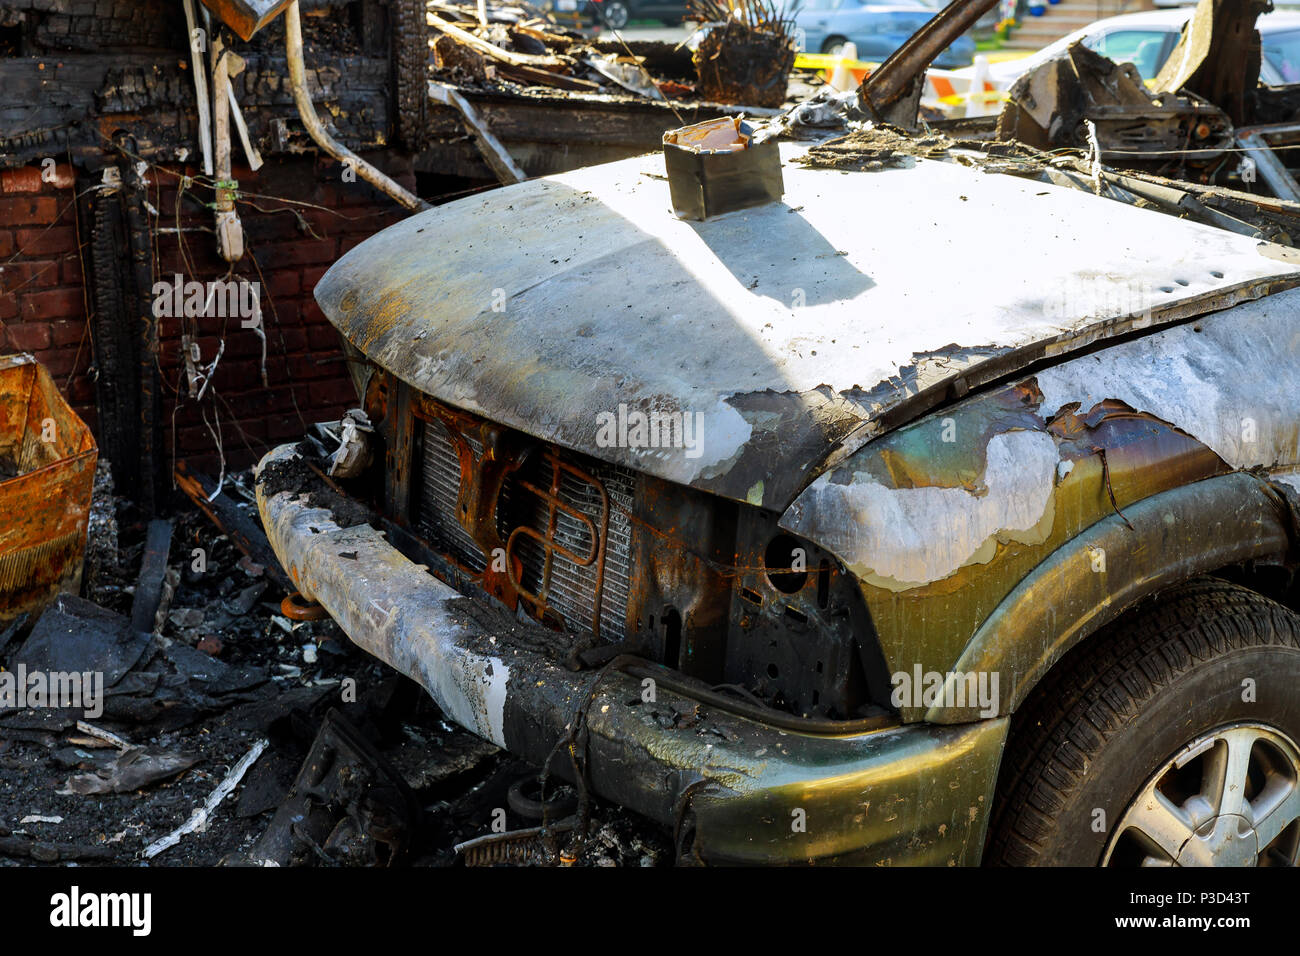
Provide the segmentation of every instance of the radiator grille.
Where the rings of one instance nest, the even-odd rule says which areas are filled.
[[[516,528],[531,529],[531,533],[515,535],[511,553],[520,564],[518,579],[520,590],[544,601],[550,615],[558,617],[569,632],[591,637],[599,589],[600,637],[617,641],[626,634],[631,572],[631,526],[629,517],[634,501],[636,473],[608,464],[552,447],[534,452],[520,469],[505,481],[497,505],[496,518],[501,541],[509,541]],[[456,519],[456,502],[462,476],[453,438],[443,423],[431,420],[424,425],[417,525],[423,535],[437,548],[474,572],[482,572],[486,565],[484,553]],[[598,532],[605,525],[603,568],[597,559],[586,565],[566,558],[564,551],[580,557],[594,554],[600,543],[592,538],[592,527]],[[544,494],[551,489],[559,469],[554,531],[550,530],[551,506]],[[476,460],[481,456],[481,445],[467,434],[466,439]],[[548,575],[546,561],[548,548],[541,541],[550,541],[551,562]],[[536,602],[526,601],[531,610],[537,611]],[[601,488],[609,500],[607,514]],[[566,508],[587,517],[585,522]],[[526,485],[545,493],[535,494]]]
[[[458,492],[462,481],[460,460],[451,434],[440,421],[425,422],[423,438],[423,453],[420,506],[418,510],[418,528],[431,543],[475,573],[481,573],[487,565],[483,552],[457,519],[456,510]],[[475,439],[464,436],[476,460],[481,457],[482,447]]]
[[[597,531],[607,521],[600,598],[600,636],[616,641],[626,633],[630,580],[631,527],[629,519],[635,490],[635,473],[557,449],[550,455],[535,455],[507,484],[512,506],[498,511],[504,539],[517,527],[529,528],[540,538],[547,538],[551,510],[548,502],[523,486],[525,482],[541,490],[550,488],[559,462],[559,501],[586,516]],[[516,535],[512,552],[523,564],[520,583],[527,592],[542,597],[549,608],[563,619],[568,630],[585,635],[593,634],[597,584],[601,580],[599,564],[584,565],[571,560],[558,550],[553,550],[548,582],[545,572],[545,549],[535,537]],[[597,549],[588,524],[558,507],[555,514],[554,545],[578,556],[588,556]],[[609,500],[607,520],[603,518],[604,504],[597,486],[570,471],[565,465],[589,476],[602,485]]]

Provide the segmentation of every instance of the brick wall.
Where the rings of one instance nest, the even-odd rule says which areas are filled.
[[[228,468],[250,464],[271,445],[300,436],[305,423],[333,418],[357,402],[333,331],[310,293],[331,262],[362,240],[406,213],[363,182],[344,182],[340,165],[328,160],[299,157],[270,161],[257,172],[235,168],[245,200],[238,205],[248,249],[231,276],[260,282],[267,344],[266,385],[261,382],[261,341],[254,331],[241,328],[239,319],[197,318],[202,365],[210,364],[223,337],[225,349],[203,404],[209,424],[217,418]],[[61,164],[43,181],[39,165],[0,171],[0,322],[3,326],[2,352],[31,351],[48,367],[74,408],[95,429],[96,423],[91,328],[85,319],[94,302],[82,275],[91,268],[89,250],[80,249],[75,193],[95,181]],[[210,280],[226,277],[228,266],[217,254],[210,210],[212,191],[197,185],[182,190],[180,176],[196,170],[168,167],[147,173],[151,221],[155,280]],[[180,340],[182,320],[162,317],[159,323],[163,405],[162,423],[167,472],[177,454],[211,470],[217,465],[216,444],[204,423],[199,404],[188,396]],[[389,174],[413,189],[413,174],[372,156]],[[129,252],[122,249],[121,270],[131,272]]]
[[[61,163],[43,178],[41,166],[30,166],[0,170],[0,323],[4,329],[0,352],[34,352],[47,367],[76,411],[93,429],[95,425],[94,388],[87,374],[91,364],[91,351],[86,332],[87,293],[84,288],[74,208],[74,177],[71,167]]]

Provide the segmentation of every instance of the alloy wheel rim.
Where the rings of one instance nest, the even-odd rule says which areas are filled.
[[[1300,865],[1300,749],[1290,737],[1273,727],[1258,723],[1234,723],[1207,732],[1185,746],[1150,777],[1128,806],[1109,839],[1102,862],[1104,866],[1211,866]]]

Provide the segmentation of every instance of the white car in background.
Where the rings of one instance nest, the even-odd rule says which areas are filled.
[[[1005,90],[1020,77],[1048,60],[1061,55],[1073,42],[1082,41],[1090,49],[1118,62],[1132,62],[1147,81],[1155,77],[1177,44],[1183,25],[1192,17],[1194,6],[1129,14],[1098,20],[1025,57],[988,64],[988,78],[997,89]],[[1261,81],[1269,85],[1300,83],[1300,11],[1276,10],[1260,17],[1258,22],[1263,48]],[[970,73],[972,67],[954,73]]]

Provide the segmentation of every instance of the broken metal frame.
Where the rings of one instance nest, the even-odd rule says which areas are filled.
[[[1266,137],[1273,135],[1293,134],[1296,142],[1300,143],[1300,122],[1275,125],[1237,128],[1236,133],[1237,143],[1254,164],[1260,176],[1278,198],[1293,202],[1300,202],[1300,185],[1282,162],[1278,159]]]
[[[1154,182],[1139,175],[1127,175],[1104,168],[1099,173],[1100,179],[1130,194],[1133,203],[1143,200],[1170,214],[1183,216],[1239,234],[1274,242],[1274,236],[1267,235],[1260,225],[1232,215],[1215,207],[1215,203],[1251,204],[1246,194],[1228,190],[1200,190],[1192,183]],[[1296,225],[1300,227],[1300,209],[1286,211],[1297,218]]]
[[[1028,154],[1023,160],[972,153],[985,171],[1006,175],[1020,176],[1096,194],[1112,200],[1149,208],[1285,247],[1291,245],[1300,233],[1300,203],[1221,187],[1208,186],[1137,171],[1118,172],[1106,165],[1095,170],[1087,159],[1068,155],[1049,156],[1026,147]]]
[[[1256,23],[1258,17],[1272,8],[1271,0],[1200,0],[1192,16],[1184,26],[1180,38],[1151,86],[1158,93],[1189,93],[1202,97],[1225,111],[1234,125],[1241,125],[1251,119],[1251,96],[1259,80],[1261,61],[1261,45]]]
[[[1011,87],[1008,101],[998,118],[997,139],[1003,142],[1013,141],[1042,151],[1066,148],[1095,149],[1104,163],[1123,157],[1127,166],[1173,163],[1203,167],[1219,162],[1232,144],[1232,122],[1222,110],[1192,93],[1153,95],[1132,63],[1115,63],[1078,41],[1057,57],[1047,61],[1020,77]]]
[[[909,129],[915,127],[919,105],[925,82],[926,70],[934,59],[962,34],[972,27],[999,0],[953,0],[950,4],[919,29],[874,72],[868,76],[858,90],[859,106],[879,122],[886,122]]]

